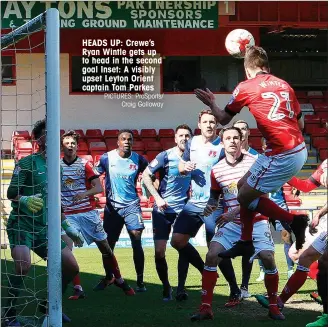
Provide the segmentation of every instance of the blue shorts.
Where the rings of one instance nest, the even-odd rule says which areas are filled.
[[[257,190],[264,193],[268,193],[275,192],[281,188],[283,184],[287,182],[301,170],[307,159],[307,150],[304,142],[293,149],[277,155],[269,156],[260,155],[252,166],[249,171],[251,174],[247,180],[248,185]]]
[[[72,214],[67,214],[66,217],[73,228],[80,232],[88,245],[94,242],[100,242],[107,239],[107,235],[104,230],[103,225],[100,218],[97,210],[92,210],[87,212]]]
[[[138,230],[142,230],[145,228],[144,225],[141,210],[139,203],[135,204],[122,208],[114,208],[110,205],[106,205],[104,212],[104,221],[103,225],[104,229],[108,236],[107,239],[111,242],[117,242],[123,227],[125,224],[127,231]]]
[[[223,213],[223,208],[219,207],[212,215],[205,217],[203,215],[204,208],[195,206],[193,203],[188,202],[178,216],[174,225],[173,229],[173,233],[186,234],[192,237],[195,237],[203,223],[205,223],[206,234],[208,235],[207,240],[210,241],[212,237],[213,237],[215,233],[216,223],[217,218]]]
[[[153,238],[155,241],[158,240],[168,240],[171,230],[171,228],[174,223],[176,219],[177,215],[176,213],[165,213],[160,211],[159,212],[157,208],[154,208],[152,214],[153,234]]]

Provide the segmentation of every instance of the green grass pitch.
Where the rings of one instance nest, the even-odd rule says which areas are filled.
[[[147,288],[147,292],[137,294],[133,297],[125,296],[121,290],[114,286],[108,287],[105,291],[95,292],[91,289],[103,275],[101,256],[97,249],[93,248],[73,250],[80,267],[82,285],[87,294],[86,299],[75,301],[66,300],[73,290],[69,288],[64,296],[63,305],[64,311],[73,321],[66,327],[106,327],[110,326],[125,327],[137,327],[164,326],[178,327],[199,324],[189,322],[189,315],[198,309],[200,302],[201,277],[198,271],[191,267],[188,274],[187,287],[189,298],[187,302],[179,303],[172,301],[165,304],[162,300],[162,288],[156,272],[154,261],[154,250],[150,248],[145,249],[146,264],[145,269],[145,281]],[[228,291],[227,284],[224,279],[219,277],[215,291],[213,309],[215,316],[214,320],[200,323],[205,326],[232,327],[264,327],[268,326],[301,327],[314,320],[321,311],[321,307],[310,299],[309,292],[316,289],[316,283],[309,279],[301,290],[291,300],[284,311],[287,320],[283,322],[272,321],[268,318],[266,309],[259,306],[254,298],[247,299],[240,306],[230,309],[225,309],[223,304],[227,301]],[[135,274],[132,255],[132,249],[116,249],[115,251],[123,275],[132,287],[135,287]],[[168,262],[170,281],[173,287],[177,285],[177,252],[169,247],[166,258]],[[277,245],[276,260],[280,275],[279,292],[283,287],[286,281],[286,266],[282,245]],[[255,281],[258,275],[259,269],[257,262],[255,262],[251,278],[249,291],[253,294],[265,293],[264,283]],[[36,289],[40,285],[45,283],[45,279],[42,275],[43,266],[31,271],[31,275],[41,276],[36,279]],[[241,281],[240,259],[234,259],[234,263],[237,279]],[[5,284],[5,261],[2,259],[2,284]],[[199,248],[201,255],[205,258],[206,248]],[[33,279],[28,282],[29,287],[33,288]],[[11,267],[10,262],[6,261],[7,270]],[[31,310],[32,303],[24,310]],[[10,259],[10,254],[7,250],[6,257]],[[3,288],[3,297],[5,292]]]

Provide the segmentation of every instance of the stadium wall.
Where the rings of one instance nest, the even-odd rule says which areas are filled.
[[[162,108],[138,107],[122,107],[122,99],[113,99],[107,98],[103,95],[73,95],[69,93],[70,88],[69,71],[69,54],[61,54],[61,128],[66,130],[70,128],[98,128],[102,129],[131,128],[139,129],[144,128],[171,128],[178,124],[185,123],[189,124],[192,128],[196,128],[198,112],[204,108],[193,94],[164,94],[162,100],[155,100],[164,104]],[[17,122],[19,130],[30,130],[32,123],[43,117],[45,110],[34,110],[45,102],[38,91],[44,88],[44,76],[41,75],[44,68],[43,54],[27,54],[21,53],[16,55],[16,73],[17,79],[16,86],[6,86],[2,101],[3,113],[2,113],[4,148],[10,148],[11,135]],[[244,109],[238,118],[247,120],[252,128],[256,127],[255,121],[247,109]],[[230,98],[230,94],[216,94],[218,104],[224,107]],[[155,79],[156,94],[160,92],[160,70],[157,70],[157,75]],[[146,100],[141,101],[146,105]],[[135,95],[130,101],[134,101]],[[31,98],[30,93],[34,92]],[[33,75],[33,80],[29,79]]]

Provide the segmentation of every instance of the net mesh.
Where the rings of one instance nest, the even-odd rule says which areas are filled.
[[[45,31],[40,23],[36,28],[36,20],[6,35],[2,35],[1,42],[2,83],[1,88],[1,293],[2,323],[7,324],[16,319],[23,326],[41,326],[45,316],[45,302],[47,298],[47,274],[45,258],[47,253],[47,229],[44,217],[44,209],[36,213],[26,212],[20,202],[13,202],[8,199],[7,192],[10,184],[15,187],[20,195],[41,193],[46,203],[46,186],[42,179],[32,178],[33,174],[38,174],[40,161],[28,159],[30,155],[43,152],[42,147],[37,146],[40,140],[32,139],[32,130],[35,123],[45,117],[46,113],[45,88]]]

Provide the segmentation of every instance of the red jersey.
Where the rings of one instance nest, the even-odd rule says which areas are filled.
[[[302,115],[299,103],[291,86],[283,80],[276,77],[270,74],[264,73],[260,73],[254,78],[240,83],[235,89],[231,99],[225,109],[226,112],[232,115],[239,113],[244,106],[247,106],[257,122],[257,126],[263,136],[267,141],[267,146],[266,155],[276,155],[292,149],[303,143],[304,140],[300,129],[298,125],[298,120]]]
[[[221,192],[223,194],[223,198],[226,208],[231,211],[240,205],[237,199],[238,190],[237,187],[238,182],[249,170],[252,165],[256,161],[257,157],[247,152],[242,154],[237,162],[233,164],[229,163],[225,158],[221,160],[215,165],[213,167],[211,171],[211,189]],[[254,222],[261,220],[266,220],[268,219],[260,214],[256,214]],[[239,224],[240,224],[240,215],[238,214],[233,222]]]
[[[73,203],[73,198],[76,194],[85,192],[92,188],[91,181],[94,179],[100,177],[93,171],[93,164],[88,160],[77,157],[72,163],[67,163],[63,158],[60,163],[62,168],[61,202],[62,207],[65,214],[73,214],[90,211],[95,209],[96,205],[94,196],[86,197],[81,201],[77,203]]]
[[[326,158],[317,169],[311,176],[310,178],[317,183],[318,187],[321,186],[321,182],[320,181],[321,177],[323,174],[327,169],[328,163],[327,165],[328,160]]]

